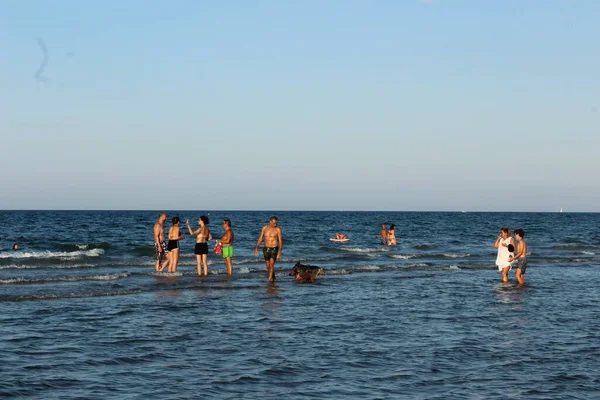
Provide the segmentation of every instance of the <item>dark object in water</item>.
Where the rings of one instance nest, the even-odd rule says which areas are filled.
[[[311,283],[315,282],[317,277],[324,275],[323,270],[321,267],[309,265],[304,265],[299,262],[295,264],[295,265],[289,274],[290,276],[294,276],[296,280],[300,283],[306,283],[311,282]]]

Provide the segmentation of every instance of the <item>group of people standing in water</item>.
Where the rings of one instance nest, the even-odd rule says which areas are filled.
[[[167,236],[169,242],[165,241],[164,224],[167,219],[167,213],[161,213],[157,221],[154,225],[154,241],[156,252],[155,270],[162,273],[166,267],[168,273],[173,273],[177,271],[180,250],[179,241],[185,239],[180,230],[180,217],[172,217],[172,225],[169,229]],[[281,228],[277,226],[278,218],[274,216],[270,218],[269,224],[264,226],[256,243],[254,254],[258,256],[258,248],[264,241],[263,252],[269,282],[275,282],[275,261],[281,259],[283,244]],[[194,251],[197,263],[197,275],[202,276],[208,276],[208,241],[213,240],[213,236],[208,227],[209,221],[207,216],[203,215],[198,218],[198,229],[192,229],[190,222],[186,220],[186,226],[190,236],[197,236]],[[234,235],[229,218],[222,221],[224,233],[216,242],[213,252],[218,255],[222,255],[228,276],[233,274],[232,258],[234,254],[233,244],[234,240]]]
[[[525,283],[524,276],[527,266],[527,244],[524,239],[525,233],[522,229],[515,229],[516,243],[508,227],[502,227],[499,235],[494,244],[494,248],[498,249],[496,264],[501,274],[502,282],[508,282],[508,272],[516,265],[515,277],[520,285]],[[166,268],[169,273],[176,272],[179,259],[180,246],[179,241],[184,239],[180,229],[180,218],[176,216],[172,218],[172,225],[169,229],[167,235],[168,243],[165,239],[164,224],[167,219],[167,213],[161,213],[157,221],[154,225],[154,242],[156,250],[155,270],[162,273]],[[268,225],[263,226],[254,250],[254,254],[258,255],[260,245],[264,242],[263,253],[269,282],[275,282],[275,261],[281,259],[283,244],[282,230],[277,224],[277,217],[272,216]],[[185,223],[190,236],[197,236],[194,251],[197,263],[197,275],[202,276],[208,276],[208,241],[213,240],[213,236],[208,227],[209,221],[207,216],[203,215],[198,218],[198,227],[193,230],[188,219]],[[214,253],[222,255],[228,276],[233,274],[232,264],[234,235],[229,218],[222,221],[224,233],[216,242]],[[382,223],[380,233],[381,245],[396,245],[395,225],[391,224],[388,230],[387,225]],[[336,239],[347,239],[346,234],[339,238],[337,233]]]
[[[516,263],[516,268],[515,277],[520,285],[525,283],[524,276],[527,266],[527,244],[524,239],[525,233],[522,229],[515,229],[515,236],[518,242],[517,246],[508,227],[502,227],[499,235],[494,244],[494,248],[498,248],[496,263],[501,274],[503,282],[508,282],[508,273]]]

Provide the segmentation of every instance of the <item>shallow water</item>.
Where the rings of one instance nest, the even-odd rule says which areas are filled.
[[[496,398],[561,399],[597,399],[600,382],[600,317],[599,308],[600,214],[404,213],[361,213],[277,212],[284,235],[284,257],[278,264],[276,285],[267,285],[263,262],[251,254],[261,226],[268,222],[269,212],[210,212],[212,232],[217,235],[220,219],[231,218],[236,236],[233,278],[226,277],[221,259],[210,255],[210,277],[196,278],[191,237],[182,242],[182,260],[177,277],[153,273],[152,227],[156,212],[1,212],[4,251],[0,253],[1,369],[0,397],[24,398],[333,398],[490,399]],[[509,285],[500,283],[492,244],[503,225],[525,228],[530,254],[525,286],[516,286],[513,271]],[[298,284],[286,274],[297,260],[325,268],[326,276],[314,284]],[[398,247],[379,246],[378,231],[381,222],[397,224]],[[352,240],[346,244],[327,241],[335,231],[347,233]],[[198,212],[177,212],[184,219],[197,220]],[[18,242],[23,250],[9,252],[9,242]]]

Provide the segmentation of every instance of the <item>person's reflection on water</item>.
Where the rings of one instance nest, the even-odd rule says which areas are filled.
[[[264,316],[270,320],[278,320],[278,311],[281,305],[282,299],[280,295],[282,291],[276,283],[270,282],[265,285],[265,296],[260,296],[265,300],[261,303],[261,307]]]
[[[506,304],[515,304],[522,303],[525,299],[525,294],[527,293],[526,286],[521,286],[517,285],[513,282],[500,282],[497,287],[495,291],[499,301]]]

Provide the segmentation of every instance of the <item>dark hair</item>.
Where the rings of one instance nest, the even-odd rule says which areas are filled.
[[[514,246],[512,244],[508,244],[507,248],[509,252],[514,252]]]
[[[510,235],[510,229],[507,227],[502,227],[501,230],[503,232],[509,235]]]
[[[520,228],[515,230],[515,235],[519,235],[522,238],[524,238],[525,234],[524,230]]]
[[[224,220],[223,222],[227,224],[229,226],[231,226],[231,222],[230,219],[224,219]]]
[[[395,230],[395,224],[391,224],[389,230]]]
[[[174,225],[180,223],[180,218],[176,216],[177,217],[173,217],[172,220],[172,224]]]
[[[271,216],[270,219],[271,222],[273,220],[278,221],[278,218],[275,216]]]
[[[200,220],[202,220],[202,221],[205,225],[209,224],[209,220],[207,216],[203,215],[201,217],[200,215]]]
[[[14,250],[18,249],[18,244],[16,243],[14,243],[12,247],[12,250]]]

